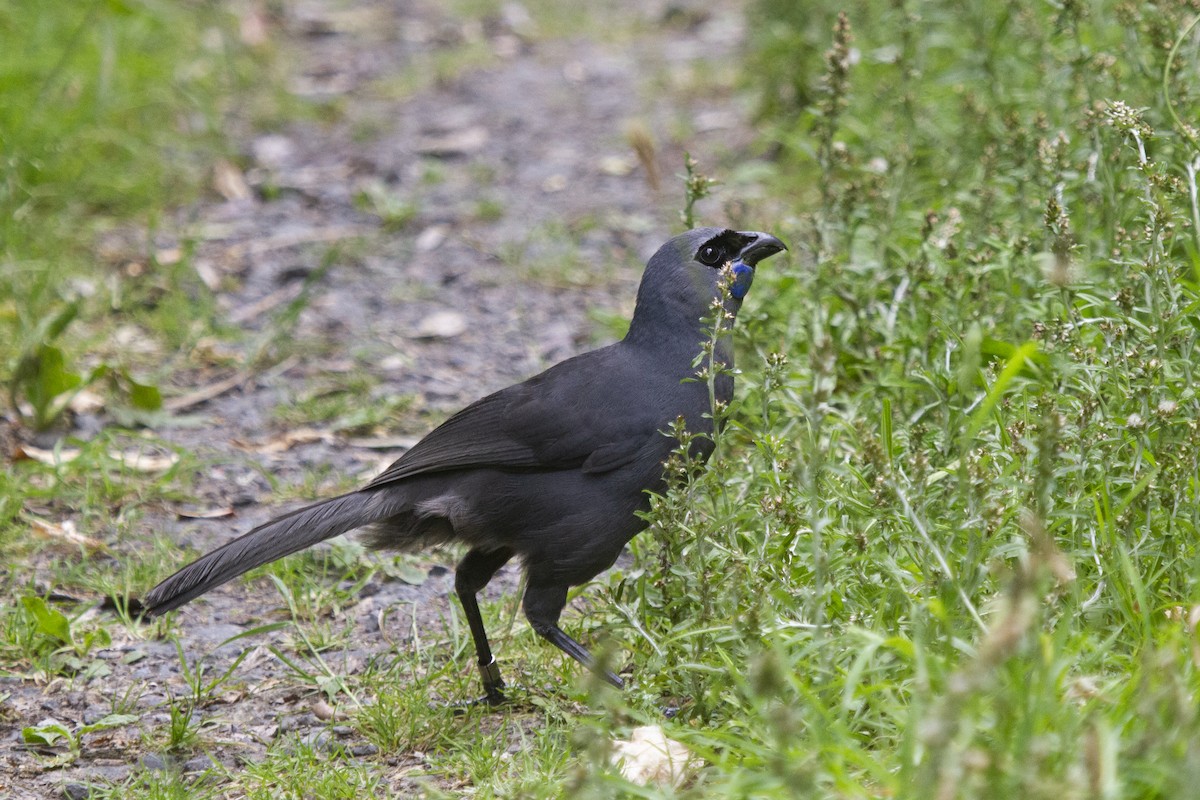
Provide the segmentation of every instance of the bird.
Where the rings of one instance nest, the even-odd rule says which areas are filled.
[[[497,705],[506,701],[504,681],[487,636],[476,596],[503,565],[517,557],[525,569],[524,612],[534,632],[619,689],[623,679],[598,665],[590,651],[558,626],[569,588],[589,581],[613,565],[627,542],[646,527],[651,494],[666,490],[666,460],[680,447],[678,419],[689,435],[689,454],[702,463],[713,450],[713,400],[727,404],[733,396],[733,351],[728,331],[763,259],[787,249],[782,240],[763,232],[700,227],[671,238],[654,253],[645,267],[627,334],[618,342],[571,357],[524,381],[481,398],[452,415],[361,488],[280,515],[190,563],[151,589],[140,603],[146,617],[162,616],[246,571],[358,528],[369,547],[403,552],[454,541],[468,546],[455,571],[454,585],[473,638],[486,703]],[[724,368],[715,371],[712,395],[707,381],[696,378],[706,343]],[[727,322],[713,340],[713,319]]]

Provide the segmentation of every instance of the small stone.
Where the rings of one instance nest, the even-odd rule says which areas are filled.
[[[424,253],[431,252],[436,249],[446,240],[449,229],[448,225],[440,224],[430,226],[425,229],[416,237],[415,244],[417,252]]]
[[[334,708],[325,700],[321,699],[314,703],[312,707],[313,714],[319,719],[323,721],[328,721],[333,719],[336,713]]]
[[[543,192],[548,193],[555,193],[560,192],[567,188],[568,184],[568,178],[560,172],[550,176],[544,180],[541,187]]]
[[[162,771],[166,769],[168,765],[167,761],[163,756],[153,753],[149,753],[142,756],[139,760],[139,765],[142,769],[150,771]]]
[[[632,172],[636,165],[636,161],[631,157],[619,155],[609,155],[600,159],[599,164],[599,170],[604,174],[612,176],[621,177],[628,175]]]
[[[585,67],[581,62],[573,61],[564,65],[562,69],[563,76],[569,83],[580,83],[587,79],[587,72]]]
[[[299,740],[307,747],[315,751],[327,752],[331,752],[342,749],[343,745],[337,741],[331,732],[327,729],[321,729],[310,732]]]
[[[278,730],[280,734],[286,734],[304,727],[311,726],[317,721],[315,715],[307,713],[300,714],[283,718],[278,725]]]
[[[469,155],[482,149],[488,140],[489,136],[488,130],[480,125],[466,128],[440,135],[427,137],[419,142],[416,149],[420,154],[438,158],[448,158]]]
[[[186,761],[183,765],[184,772],[190,773],[207,771],[215,766],[215,762],[206,754],[202,754]]]
[[[444,339],[457,337],[467,329],[467,322],[465,316],[455,311],[443,310],[432,313],[420,322],[415,333],[416,338],[433,339]]]
[[[90,788],[84,784],[76,783],[66,783],[63,788],[63,795],[70,800],[85,800],[90,796],[91,792]]]
[[[284,166],[295,152],[295,146],[291,139],[282,135],[272,134],[259,137],[252,143],[252,151],[255,161],[264,167],[276,169]]]

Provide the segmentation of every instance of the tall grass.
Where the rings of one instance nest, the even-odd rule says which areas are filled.
[[[170,210],[196,197],[216,158],[224,149],[231,112],[257,66],[236,36],[233,16],[216,2],[176,3],[163,0],[94,0],[57,4],[16,0],[0,5],[0,269],[0,378],[21,409],[25,400],[36,408],[28,417],[39,427],[49,424],[40,393],[63,391],[86,351],[107,338],[112,316],[141,317],[166,293],[165,307],[185,290],[190,271],[156,263],[153,234],[162,227],[172,228]],[[140,264],[137,281],[119,271],[133,261]]]
[[[762,96],[762,124],[776,159],[775,197],[794,259],[765,265],[740,323],[743,376],[718,460],[656,505],[652,535],[636,540],[640,569],[613,582],[610,594],[629,623],[615,627],[636,654],[643,696],[622,714],[650,718],[665,696],[680,708],[673,734],[705,754],[712,765],[684,795],[710,797],[1185,797],[1200,778],[1197,623],[1200,619],[1200,411],[1193,379],[1200,314],[1200,228],[1197,212],[1197,41],[1192,4],[966,2],[801,4],[762,0],[754,8],[749,79]],[[583,782],[596,795],[629,789],[607,776]]]

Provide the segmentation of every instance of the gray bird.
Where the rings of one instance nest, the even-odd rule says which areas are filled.
[[[487,702],[502,703],[504,684],[486,635],[476,595],[514,555],[522,560],[527,578],[522,607],[534,631],[588,668],[596,668],[592,654],[557,625],[570,587],[587,582],[612,565],[627,542],[647,525],[638,513],[649,509],[649,493],[665,489],[664,464],[679,442],[666,432],[680,416],[694,439],[692,454],[705,460],[711,452],[712,414],[708,384],[695,380],[697,359],[710,335],[704,322],[720,299],[731,316],[738,310],[760,261],[787,248],[779,239],[764,233],[700,227],[670,239],[647,262],[628,333],[620,342],[570,358],[531,378],[476,401],[445,421],[364,488],[281,515],[187,565],[150,591],[142,607],[150,616],[163,614],[249,570],[348,531],[366,527],[366,543],[375,548],[410,550],[445,542],[464,542],[470,548],[456,568],[455,587],[472,633]],[[716,378],[715,397],[726,404],[733,394],[733,377],[724,371]],[[728,367],[733,365],[732,347],[726,335],[717,341],[716,358]],[[606,669],[602,677],[619,689],[623,681]]]

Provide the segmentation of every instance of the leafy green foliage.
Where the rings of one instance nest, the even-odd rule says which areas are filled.
[[[0,165],[0,362],[5,370],[0,375],[14,409],[30,407],[29,422],[38,429],[51,425],[72,395],[113,371],[128,372],[110,360],[80,368],[78,355],[90,340],[108,338],[103,324],[114,310],[135,313],[145,300],[133,286],[120,283],[109,258],[137,258],[153,263],[153,251],[107,256],[96,237],[128,223],[153,231],[166,204],[185,199],[194,191],[220,145],[220,98],[241,82],[247,53],[223,40],[233,28],[226,17],[212,5],[184,5],[147,0],[92,0],[55,7],[53,14],[34,0],[15,0],[0,9],[0,142],[5,156]],[[152,387],[121,374],[110,385],[125,391],[126,410],[144,411],[158,404]]]
[[[652,534],[634,541],[640,568],[610,585],[614,603],[628,623],[613,630],[635,651],[640,697],[621,713],[649,719],[667,697],[685,723],[671,732],[709,759],[694,796],[1129,797],[1186,795],[1195,770],[1197,671],[1193,651],[1199,614],[1200,408],[1193,382],[1200,303],[1195,131],[1182,122],[1197,113],[1193,11],[1184,4],[847,4],[841,16],[766,0],[758,4],[753,77],[764,98],[763,123],[778,146],[776,196],[787,199],[794,264],[765,264],[742,316],[739,398],[708,472],[682,471],[683,483],[655,505]],[[618,795],[629,787],[602,776],[586,785],[599,796]]]
[[[21,598],[20,606],[5,608],[0,616],[3,626],[0,630],[0,649],[12,657],[12,665],[23,663],[46,675],[73,675],[82,673],[86,678],[108,673],[108,667],[102,662],[88,658],[95,649],[109,647],[112,638],[104,627],[79,624],[37,596],[27,595]]]

